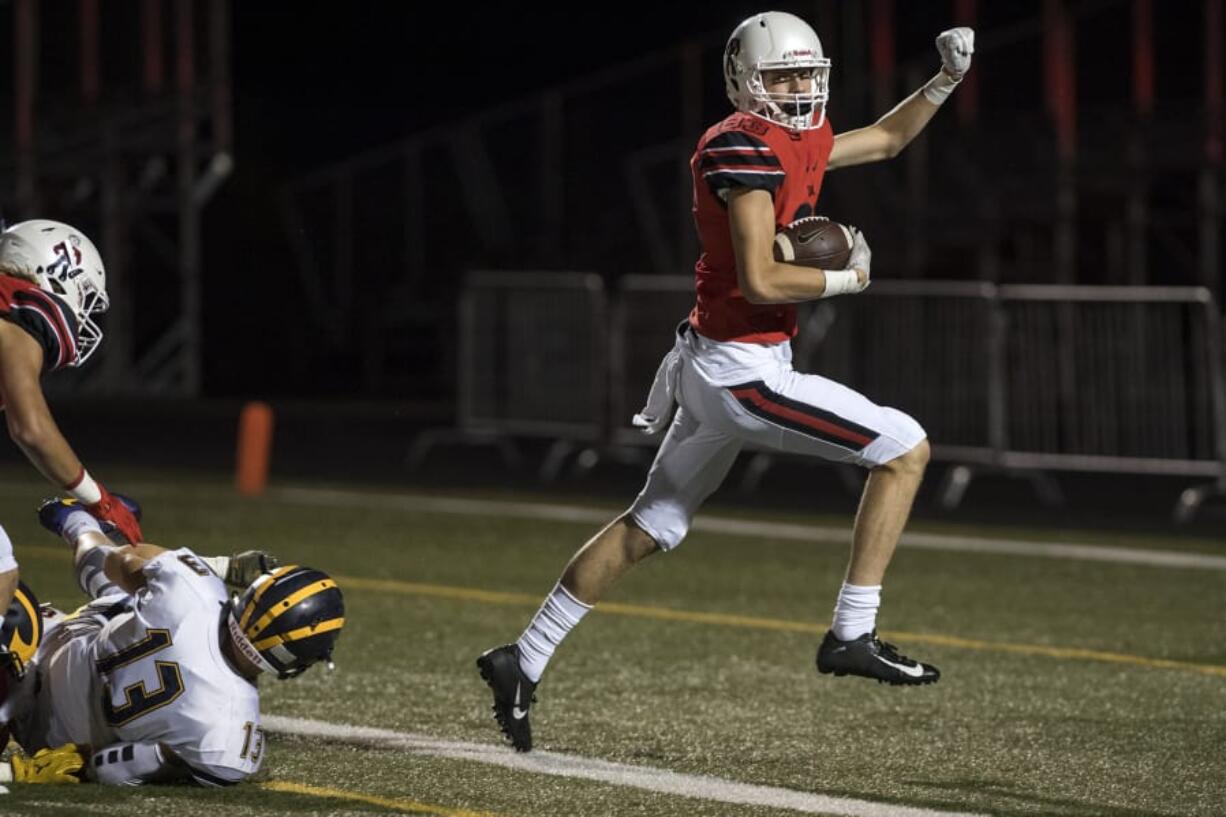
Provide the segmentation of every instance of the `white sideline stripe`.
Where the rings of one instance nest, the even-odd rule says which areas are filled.
[[[440,497],[410,494],[372,494],[327,489],[284,487],[270,490],[269,497],[290,503],[386,509],[390,507],[410,511],[599,524],[607,523],[617,512],[578,506]],[[1226,570],[1226,556],[1094,545],[1069,542],[1047,542],[925,533],[905,533],[899,544],[904,547],[930,550],[1028,556],[1178,568]],[[850,540],[850,529],[738,519],[707,515],[695,519],[692,529],[703,532],[847,546]]]
[[[732,804],[771,807],[812,814],[858,817],[963,817],[970,812],[949,812],[817,794],[783,788],[742,783],[713,777],[685,774],[644,766],[636,766],[546,751],[516,753],[508,747],[443,740],[427,736],[384,729],[336,724],[318,720],[266,715],[261,718],[264,729],[275,733],[328,738],[374,747],[400,749],[417,754],[489,764],[519,771],[595,781],[672,795]]]

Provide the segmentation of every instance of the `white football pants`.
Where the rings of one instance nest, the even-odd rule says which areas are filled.
[[[629,510],[632,520],[667,551],[682,542],[699,507],[724,479],[741,448],[747,444],[769,450],[815,456],[835,462],[852,463],[871,468],[898,458],[918,445],[926,436],[921,426],[909,416],[893,408],[878,406],[857,392],[821,376],[796,372],[792,367],[791,345],[787,342],[771,345],[713,341],[690,329],[679,335],[672,354],[678,355],[675,377],[669,383],[679,407],[651,468],[645,486]]]

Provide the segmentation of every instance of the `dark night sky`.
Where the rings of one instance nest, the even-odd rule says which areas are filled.
[[[206,214],[206,270],[238,272],[254,294],[276,300],[294,283],[275,197],[288,179],[362,151],[393,142],[433,125],[460,120],[468,114],[702,35],[722,39],[744,17],[765,8],[753,2],[646,3],[590,5],[577,12],[573,4],[488,4],[330,3],[265,0],[232,3],[236,170]],[[1129,1],[1094,3],[1079,32],[1079,90],[1086,100],[1128,100]],[[1183,0],[1157,13],[1158,97],[1194,93],[1180,75],[1200,70],[1201,37],[1191,22],[1201,3]],[[980,71],[984,109],[1039,108],[1043,104],[1039,53],[1018,54],[1006,47],[996,52],[991,72]],[[932,40],[939,31],[958,23],[950,17],[953,0],[909,1],[896,3],[898,60],[919,57],[938,65]],[[1001,31],[1017,20],[1036,19],[1039,0],[980,0],[980,29]],[[230,310],[223,330],[215,319],[206,328],[207,338],[270,332],[263,312]],[[771,3],[772,7],[811,19],[822,4],[811,2]],[[227,308],[228,291],[206,291],[210,311]],[[702,81],[721,87],[717,64]],[[857,70],[836,61],[834,72]],[[214,370],[214,385],[229,378]]]
[[[659,4],[648,12],[634,12],[617,5],[604,22],[595,22],[596,8],[586,8],[580,21],[573,10],[541,11],[551,4],[474,4],[452,13],[445,4],[426,6],[404,3],[350,3],[341,12],[337,4],[264,2],[235,4],[234,74],[239,140],[257,136],[285,165],[297,168],[336,159],[429,126],[677,42],[694,33],[725,29],[745,3]],[[697,19],[692,10],[701,4],[707,10]]]

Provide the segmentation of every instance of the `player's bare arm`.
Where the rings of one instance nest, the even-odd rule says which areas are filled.
[[[872,125],[836,135],[828,166],[830,170],[889,159],[897,155],[923,130],[969,69],[973,50],[974,33],[970,28],[956,28],[942,33],[937,39],[937,48],[942,60],[942,67],[933,78]]]
[[[829,170],[886,160],[895,157],[922,131],[938,110],[938,106],[930,101],[918,90],[872,125],[836,135],[828,167]]]
[[[728,198],[729,221],[738,274],[738,284],[742,294],[750,303],[761,304],[794,303],[821,298],[831,294],[830,276],[827,271],[775,261],[772,250],[775,231],[774,204],[768,191],[742,188],[730,192]],[[858,289],[868,284],[869,272],[865,265],[855,271]]]
[[[0,395],[4,397],[6,422],[10,436],[42,474],[57,485],[68,485],[82,472],[82,465],[55,423],[42,391],[40,380],[43,367],[43,348],[30,335],[15,325],[7,322],[0,322]]]

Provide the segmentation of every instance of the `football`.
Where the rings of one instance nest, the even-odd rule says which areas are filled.
[[[852,233],[846,226],[819,216],[811,216],[796,220],[775,234],[773,252],[775,260],[800,265],[832,270],[846,269],[849,262],[853,241]]]

